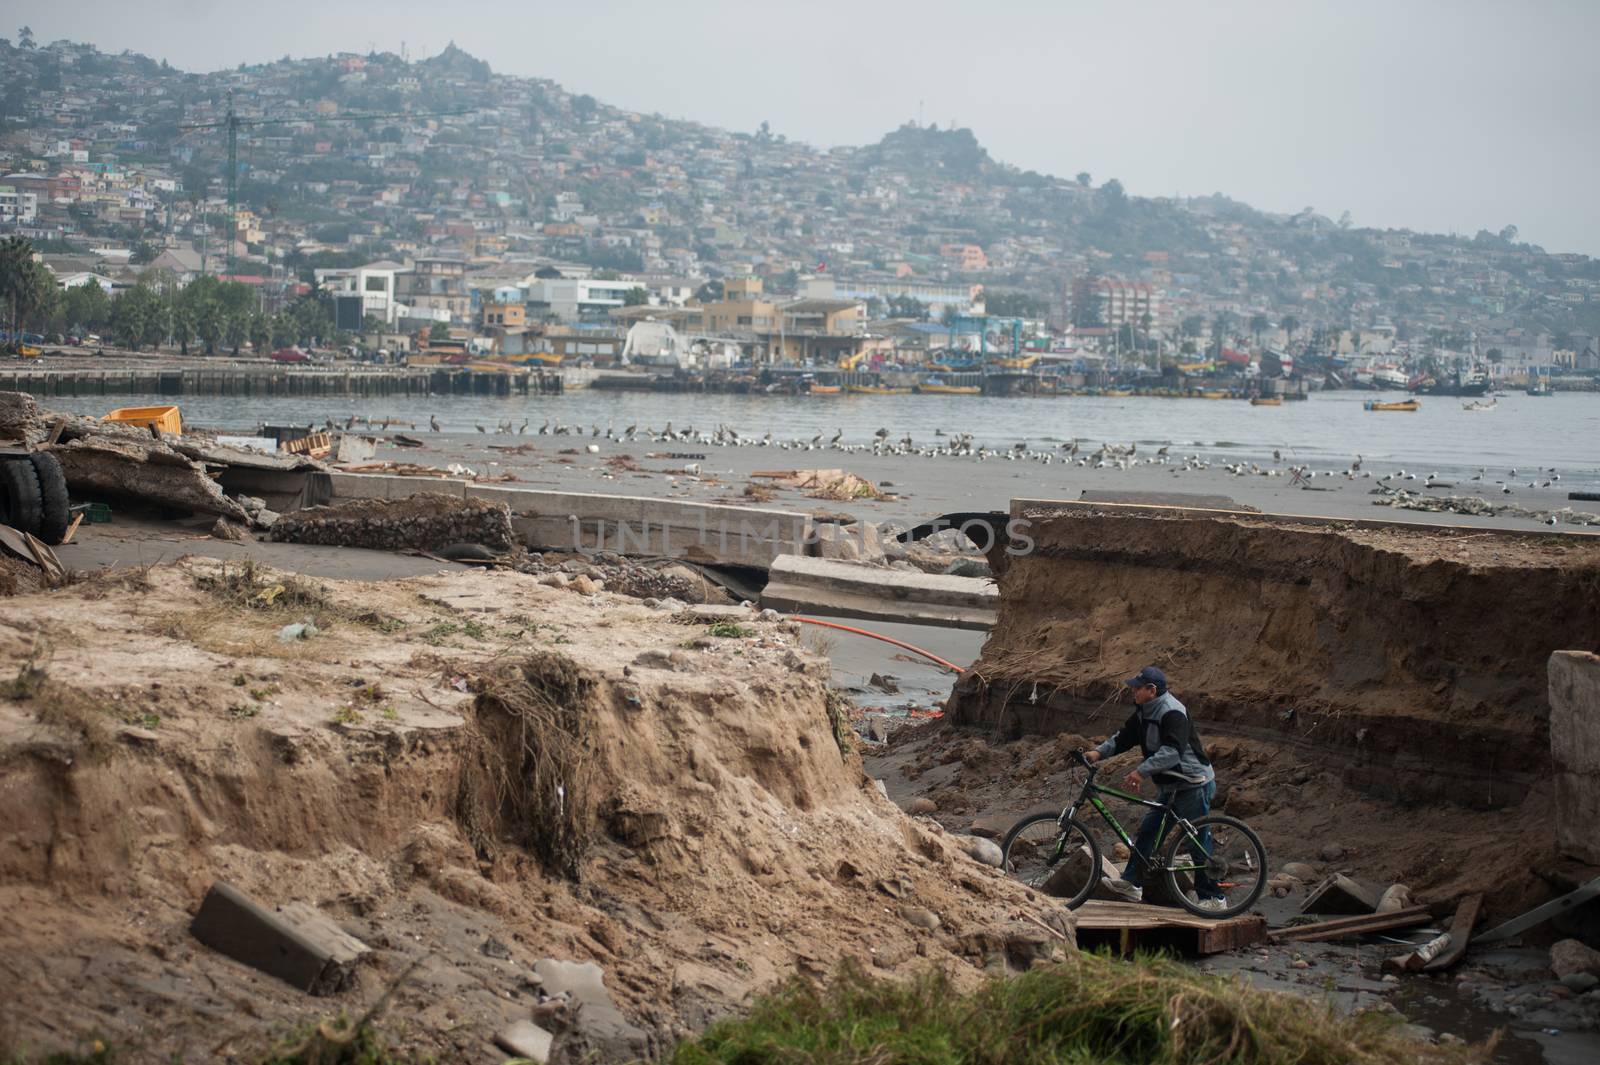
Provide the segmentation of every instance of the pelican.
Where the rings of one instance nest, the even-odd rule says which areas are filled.
[[[441,424],[435,415],[430,415],[430,427],[431,431],[438,432],[442,430]]]

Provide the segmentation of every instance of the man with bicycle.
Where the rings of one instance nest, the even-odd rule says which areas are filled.
[[[1171,800],[1172,814],[1192,821],[1207,814],[1216,791],[1215,774],[1183,704],[1170,693],[1164,672],[1155,666],[1147,666],[1125,682],[1132,690],[1136,708],[1121,730],[1084,755],[1091,764],[1138,746],[1146,757],[1122,781],[1126,789],[1135,793],[1148,778],[1158,789],[1158,801]],[[1123,881],[1142,889],[1142,857],[1148,862],[1161,832],[1164,813],[1153,809],[1144,816],[1134,841],[1134,850],[1123,872]],[[1201,870],[1195,873],[1195,893],[1201,907],[1221,910],[1227,906],[1221,892]],[[1210,848],[1209,832],[1202,832],[1201,845]]]

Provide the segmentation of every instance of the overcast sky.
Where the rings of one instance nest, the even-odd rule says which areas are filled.
[[[290,0],[6,0],[3,35],[29,23],[41,42],[63,37],[146,53],[183,68],[207,70],[294,55],[407,48],[413,58],[437,52],[450,40],[504,72],[545,77],[618,106],[752,132],[765,119],[775,132],[823,146],[867,143],[912,117],[970,127],[997,159],[1048,173],[1119,179],[1135,195],[1224,193],[1269,211],[1351,212],[1356,224],[1471,233],[1515,223],[1525,238],[1554,251],[1600,252],[1600,0],[1317,0],[1082,0],[713,2],[346,0],[336,3]]]

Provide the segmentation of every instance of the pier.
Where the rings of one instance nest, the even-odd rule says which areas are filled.
[[[0,368],[0,390],[20,391],[43,397],[97,395],[317,397],[326,396],[380,397],[467,394],[497,396],[562,393],[563,381],[560,372],[524,369],[488,370],[454,366],[331,368],[285,366],[273,364],[212,366],[124,365],[104,368],[83,366],[63,368],[24,366]]]

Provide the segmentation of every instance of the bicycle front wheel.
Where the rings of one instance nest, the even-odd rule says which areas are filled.
[[[1089,898],[1101,876],[1101,857],[1098,845],[1084,825],[1072,818],[1063,821],[1058,812],[1037,814],[1026,817],[1010,829],[1002,844],[1002,869],[1022,882],[1046,894],[1063,899],[1069,909],[1076,908]]]
[[[1192,821],[1193,831],[1175,825],[1162,852],[1163,873],[1171,895],[1188,911],[1202,917],[1225,918],[1245,912],[1258,900],[1265,888],[1268,874],[1265,849],[1256,833],[1240,820],[1224,815],[1207,815]]]

